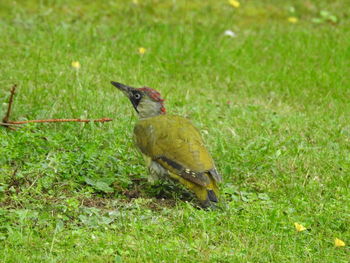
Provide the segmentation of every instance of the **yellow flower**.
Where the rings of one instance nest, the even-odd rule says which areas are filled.
[[[133,4],[137,5],[138,4],[139,4],[138,0],[132,0]]]
[[[240,2],[239,2],[235,0],[229,0],[229,2],[228,0],[229,4],[235,8],[239,8],[240,6]]]
[[[335,246],[338,247],[344,247],[346,245],[345,242],[337,238],[335,238],[334,243]]]
[[[139,49],[138,47],[138,53],[142,55],[146,53],[146,49],[144,47],[140,47]]]
[[[300,232],[307,230],[306,229],[304,226],[298,223],[294,223],[294,225],[297,231]]]
[[[298,22],[298,18],[296,17],[289,17],[288,19],[288,23],[289,22],[294,24]]]
[[[80,65],[79,61],[73,61],[71,64],[72,67],[76,69],[80,69],[81,65]]]

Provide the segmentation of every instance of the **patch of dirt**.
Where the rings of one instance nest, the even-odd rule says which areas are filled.
[[[146,205],[148,208],[154,211],[159,211],[166,207],[167,208],[171,208],[175,207],[176,203],[177,202],[173,199],[165,199],[161,198],[163,199],[154,199],[154,202],[151,202]]]
[[[92,198],[85,198],[81,199],[81,203],[80,201],[81,206],[101,208],[106,208],[111,201],[111,200],[112,199],[108,198],[97,197],[96,196]]]

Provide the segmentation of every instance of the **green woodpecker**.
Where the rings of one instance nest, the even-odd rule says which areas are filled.
[[[212,206],[218,202],[219,191],[217,185],[222,179],[216,169],[212,158],[205,146],[199,132],[188,119],[179,116],[167,115],[164,105],[164,101],[161,97],[160,93],[148,87],[138,88],[133,88],[117,82],[110,82],[116,87],[124,93],[129,98],[139,117],[139,120],[134,129],[134,139],[137,146],[142,153],[151,175],[150,180],[154,181],[164,177],[173,179],[179,182],[187,188],[195,193],[201,204],[204,208]]]

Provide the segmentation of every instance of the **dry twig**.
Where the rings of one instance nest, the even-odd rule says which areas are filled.
[[[2,118],[2,123],[0,123],[0,125],[12,130],[15,130],[15,128],[11,127],[13,125],[8,123],[8,122],[11,112],[13,100],[15,93],[15,91],[17,86],[18,85],[14,84],[11,89],[10,94],[8,106],[7,111],[3,119]]]
[[[7,123],[10,115],[12,106],[13,100],[15,93],[15,92],[17,85],[15,85],[17,84],[13,85],[11,89],[10,94],[9,100],[8,107],[6,114],[2,121],[4,122],[2,123]]]
[[[36,120],[18,121],[9,121],[8,124],[13,125],[25,124],[30,123],[43,123],[62,122],[86,122],[84,123],[91,122],[108,122],[114,120],[110,118],[103,118],[101,119],[92,120],[86,119],[52,119]]]
[[[114,119],[108,118],[103,118],[94,120],[84,119],[51,119],[37,120],[17,121],[9,121],[10,116],[15,92],[17,85],[13,85],[13,87],[11,88],[8,106],[7,111],[4,117],[0,123],[0,126],[3,126],[8,128],[14,130],[13,126],[17,126],[22,124],[35,123],[47,123],[68,122],[86,122],[84,123],[93,122],[101,122],[101,123],[105,122],[109,122],[113,120]]]

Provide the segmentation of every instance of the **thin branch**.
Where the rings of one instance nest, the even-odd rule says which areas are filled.
[[[15,91],[17,86],[16,84],[12,86],[10,93],[9,101],[7,110],[6,114],[3,119],[3,123],[7,123],[9,119],[11,112],[11,111],[13,100],[15,93]]]
[[[43,123],[62,122],[86,122],[84,123],[93,122],[109,122],[113,120],[114,119],[108,118],[104,118],[100,119],[93,120],[85,119],[52,119],[36,120],[18,121],[8,121],[7,123],[11,125],[15,125],[31,123]]]
[[[100,123],[109,122],[113,120],[114,119],[108,118],[103,118],[94,120],[84,119],[51,119],[37,120],[17,121],[9,121],[10,116],[15,92],[17,86],[16,84],[12,86],[10,93],[9,101],[7,110],[6,114],[0,123],[0,126],[4,126],[12,130],[16,129],[12,126],[17,126],[21,124],[36,123],[47,123],[68,122],[82,122],[86,123],[91,122],[102,122]]]

